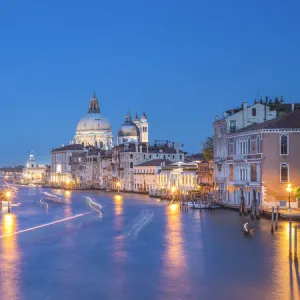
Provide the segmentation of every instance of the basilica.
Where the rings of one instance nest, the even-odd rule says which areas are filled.
[[[141,183],[138,184],[135,167],[146,162],[150,162],[156,160],[167,161],[173,163],[184,160],[184,153],[183,149],[179,149],[179,144],[166,141],[155,141],[149,144],[149,128],[148,119],[144,111],[139,118],[137,113],[133,119],[128,110],[123,123],[118,130],[116,138],[114,139],[112,128],[108,118],[102,112],[97,98],[95,92],[89,103],[87,112],[79,121],[76,128],[75,136],[69,145],[62,145],[61,147],[52,149],[51,154],[51,185],[59,187],[89,188],[110,189],[116,189],[117,186],[123,190],[128,191],[136,191],[141,188]],[[155,185],[153,181],[146,183],[145,178],[143,180],[143,187],[153,189]]]
[[[72,142],[72,144],[80,144],[84,146],[93,146],[102,150],[108,150],[112,149],[114,142],[111,125],[107,117],[101,113],[100,106],[97,98],[95,92],[90,101],[87,114],[82,117],[77,124],[76,133]],[[118,131],[117,144],[128,143],[148,142],[148,121],[145,113],[144,112],[139,120],[138,114],[133,121],[129,112],[128,112],[125,118],[125,121]]]

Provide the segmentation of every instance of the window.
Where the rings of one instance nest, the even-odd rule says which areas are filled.
[[[257,164],[251,164],[251,182],[257,182]]]
[[[130,168],[133,168],[133,162],[130,162]]]
[[[256,116],[256,108],[252,108],[252,115],[253,117]]]
[[[280,153],[281,155],[285,155],[288,154],[288,139],[287,135],[281,135],[280,138],[280,148],[281,152]]]
[[[218,171],[221,172],[222,170],[222,164],[218,164],[217,167],[218,167]]]
[[[146,159],[146,155],[144,155],[144,159]]]
[[[234,172],[233,166],[231,163],[229,166],[229,180],[232,181],[234,180],[234,173],[233,170]]]
[[[258,134],[257,139],[257,144],[256,142],[257,149],[257,153],[260,153],[261,149],[260,151],[260,137]]]
[[[180,160],[182,160],[182,155],[180,155]]]
[[[130,154],[130,159],[134,158],[133,157],[133,154]]]
[[[280,176],[281,182],[285,182],[289,181],[288,178],[288,165],[286,164],[282,164],[280,167]]]
[[[236,129],[236,120],[230,120],[230,126],[229,130],[232,131],[236,131],[237,127]]]

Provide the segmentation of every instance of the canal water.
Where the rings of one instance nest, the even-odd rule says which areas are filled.
[[[18,187],[13,196],[13,203],[21,203],[19,207],[12,207],[12,214],[7,214],[4,207],[0,216],[1,227],[0,250],[0,299],[50,300],[69,299],[75,300],[96,299],[130,300],[149,299],[173,300],[178,299],[206,299],[283,300],[300,299],[300,280],[298,268],[288,257],[288,222],[280,222],[278,232],[271,236],[269,220],[249,221],[254,228],[253,238],[245,238],[241,232],[241,227],[249,217],[240,217],[237,212],[225,210],[207,211],[180,211],[179,205],[161,202],[154,198],[133,194],[125,194],[118,198],[111,193],[84,191],[75,191],[68,193],[59,190],[41,189],[34,187]],[[45,191],[54,196],[44,195]]]

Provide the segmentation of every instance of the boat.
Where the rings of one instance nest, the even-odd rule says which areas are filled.
[[[187,203],[187,204],[189,208],[198,209],[213,209],[220,208],[220,205],[210,205],[206,203],[203,201],[198,201],[192,202],[193,201]]]
[[[21,203],[11,203],[10,201],[10,207],[17,207],[21,205]],[[8,207],[8,201],[6,201],[2,200],[2,207]]]

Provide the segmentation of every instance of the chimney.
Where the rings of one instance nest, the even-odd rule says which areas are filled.
[[[247,102],[243,102],[242,104],[243,112],[242,110],[243,116],[243,127],[246,127],[248,124],[248,115]]]
[[[140,153],[142,153],[142,145],[140,145]]]
[[[292,111],[296,110],[295,109],[295,105],[296,104],[292,103]]]
[[[219,120],[219,116],[217,114],[215,117],[215,121],[218,121]]]
[[[227,117],[227,113],[225,111],[223,114],[224,119],[225,118]]]

